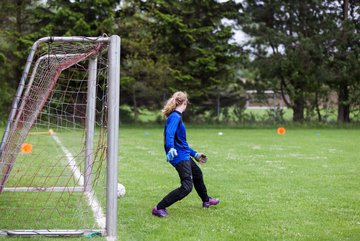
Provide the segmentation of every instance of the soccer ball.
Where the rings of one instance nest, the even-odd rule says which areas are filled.
[[[117,193],[117,197],[120,198],[124,197],[126,192],[125,186],[119,183],[118,182]]]

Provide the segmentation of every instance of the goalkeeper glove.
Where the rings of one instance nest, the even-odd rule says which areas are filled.
[[[207,162],[207,156],[205,154],[201,153],[195,153],[194,157],[196,161],[197,161],[201,164],[202,164]]]
[[[176,155],[177,157],[177,153],[176,149],[172,148],[170,148],[170,149],[166,156],[167,161],[171,161],[173,160]]]

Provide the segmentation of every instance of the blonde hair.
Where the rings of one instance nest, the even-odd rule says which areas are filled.
[[[162,114],[166,117],[168,117],[176,108],[177,107],[184,103],[185,101],[188,102],[187,92],[186,94],[186,92],[178,91],[179,92],[175,92],[170,99],[168,99],[165,105],[162,110]]]

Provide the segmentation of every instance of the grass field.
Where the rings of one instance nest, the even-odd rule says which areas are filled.
[[[208,163],[201,166],[207,186],[210,195],[221,199],[220,205],[207,209],[203,209],[195,191],[183,200],[168,208],[169,216],[163,219],[151,216],[151,210],[163,196],[180,184],[174,168],[166,162],[163,150],[162,128],[128,128],[120,128],[120,141],[119,182],[123,183],[127,190],[126,197],[119,199],[118,226],[119,240],[360,240],[360,174],[359,151],[360,129],[288,129],[286,135],[278,136],[275,129],[203,129],[188,127],[188,141],[193,149],[206,153],[209,158]],[[101,237],[90,240],[103,240]],[[224,132],[221,136],[217,132]]]

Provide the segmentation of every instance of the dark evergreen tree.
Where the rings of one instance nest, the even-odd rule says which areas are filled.
[[[239,59],[238,47],[234,44],[228,42],[233,37],[232,27],[224,24],[222,20],[226,18],[230,20],[236,19],[240,5],[232,1],[221,3],[217,1],[170,1],[152,0],[150,1],[134,1],[147,19],[151,29],[157,56],[168,56],[167,60],[170,73],[166,82],[166,86],[168,90],[167,97],[172,91],[179,90],[183,90],[188,91],[192,101],[195,105],[201,107],[197,109],[192,108],[193,111],[203,112],[206,109],[215,109],[217,104],[218,94],[229,90],[228,86],[237,82],[240,80],[234,78]],[[232,103],[226,104],[233,104],[238,101],[238,95],[235,94]],[[233,91],[238,91],[234,87]]]
[[[360,78],[359,74],[360,64],[360,13],[360,1],[348,0],[330,1],[328,0],[323,3],[327,8],[327,15],[331,16],[333,22],[328,31],[332,33],[327,42],[328,58],[328,70],[331,74],[327,82],[338,94],[338,122],[350,122],[350,115],[351,107],[356,108],[356,104],[358,104],[357,98],[360,87]]]
[[[0,54],[0,120],[4,122],[7,117],[11,107],[11,103],[20,80],[29,50],[34,40],[34,33],[38,32],[40,28],[39,24],[39,19],[37,19],[36,15],[43,5],[42,1],[38,0],[18,0],[14,1],[10,0],[4,0],[0,2]]]
[[[359,10],[356,1],[328,1],[313,0],[309,1],[281,1],[277,0],[267,1],[248,0],[243,2],[245,10],[240,17],[243,29],[247,33],[252,37],[249,44],[256,58],[254,63],[259,72],[259,81],[268,88],[279,89],[287,103],[294,111],[293,121],[304,121],[304,110],[316,110],[319,120],[321,120],[319,101],[325,97],[331,89],[336,89],[339,94],[339,121],[349,121],[349,88],[356,86],[353,73],[358,69],[359,55],[357,50],[359,45],[358,37],[359,15],[355,13]],[[345,20],[343,14],[352,12],[352,19]],[[352,6],[351,10],[345,10],[348,5]],[[288,101],[285,96],[289,97]]]
[[[327,22],[323,14],[327,10],[317,0],[309,1],[266,1],[248,0],[244,2],[245,9],[243,15],[240,17],[244,31],[252,36],[249,45],[252,49],[256,59],[254,63],[259,72],[258,80],[264,88],[280,91],[288,106],[294,110],[293,121],[304,121],[304,112],[309,104],[309,100],[315,95],[317,99],[322,94],[323,82],[321,78],[324,70],[324,49],[322,44],[328,36],[324,30]]]

